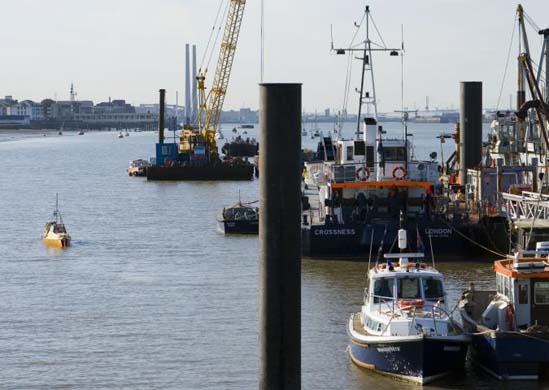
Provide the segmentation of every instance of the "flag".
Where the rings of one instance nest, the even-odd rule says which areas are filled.
[[[417,238],[417,252],[419,253],[423,253],[425,252],[425,248],[418,228],[416,226]]]
[[[385,168],[385,161],[384,150],[382,142],[381,135],[378,144],[377,150],[379,162],[379,167],[383,169],[383,173],[386,173],[384,172]]]

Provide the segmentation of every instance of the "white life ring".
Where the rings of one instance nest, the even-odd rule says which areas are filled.
[[[360,181],[365,181],[369,179],[370,175],[370,171],[368,167],[364,166],[361,166],[356,172],[356,178]]]
[[[392,174],[393,178],[400,180],[404,179],[406,177],[407,173],[406,169],[402,166],[398,166],[393,169]]]

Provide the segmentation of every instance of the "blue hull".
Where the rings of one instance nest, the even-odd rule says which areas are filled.
[[[541,335],[531,334],[532,337],[517,334],[500,332],[496,332],[494,338],[490,334],[474,335],[472,339],[470,358],[473,362],[494,376],[499,379],[537,379],[549,366],[549,352],[548,354],[549,338],[547,335]]]
[[[351,340],[350,352],[353,362],[359,366],[404,379],[423,384],[428,383],[446,374],[463,369],[467,350],[467,343],[460,341],[439,340],[425,338],[414,341],[373,343],[365,344]]]

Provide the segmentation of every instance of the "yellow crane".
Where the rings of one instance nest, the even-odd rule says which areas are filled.
[[[184,128],[180,137],[180,152],[189,152],[195,150],[195,145],[204,145],[206,154],[210,161],[218,158],[217,146],[215,140],[215,135],[227,90],[242,21],[246,0],[229,0],[229,6],[214,79],[211,89],[207,95],[205,84],[207,70],[200,69],[197,75],[198,103],[198,129]]]

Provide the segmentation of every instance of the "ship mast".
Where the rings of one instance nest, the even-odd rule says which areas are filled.
[[[360,87],[357,91],[359,95],[356,135],[357,140],[360,139],[360,128],[362,121],[362,104],[372,105],[374,110],[374,117],[377,122],[377,103],[375,89],[375,81],[373,69],[372,53],[376,51],[389,52],[391,56],[398,56],[403,50],[399,48],[387,48],[384,43],[381,45],[374,42],[370,39],[370,21],[372,23],[369,6],[366,6],[364,16],[366,31],[366,37],[362,48],[353,47],[343,48],[334,48],[332,41],[332,50],[338,55],[344,55],[348,52],[360,52],[363,57],[355,57],[362,61],[361,80]],[[366,72],[370,72],[371,92],[365,91]],[[355,23],[355,27],[360,28],[362,24]],[[367,111],[369,115],[369,107]]]

